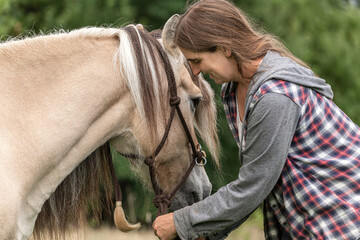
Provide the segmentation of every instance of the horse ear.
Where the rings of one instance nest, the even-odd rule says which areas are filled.
[[[176,57],[178,57],[180,54],[180,50],[176,45],[174,41],[176,27],[180,19],[180,15],[176,14],[169,18],[164,27],[162,34],[162,39],[164,48],[172,55]]]

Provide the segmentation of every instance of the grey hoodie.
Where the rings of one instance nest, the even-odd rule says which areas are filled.
[[[242,137],[238,143],[241,147],[245,137],[244,131],[246,128],[246,143],[244,149],[239,149],[239,156],[242,166],[239,171],[238,178],[234,181],[221,188],[215,193],[202,201],[174,212],[174,220],[177,232],[181,239],[195,239],[201,236],[208,236],[212,239],[224,239],[228,232],[240,225],[261,203],[268,195],[275,185],[281,174],[300,115],[300,107],[289,98],[283,95],[274,93],[265,94],[250,110],[250,105],[254,94],[264,82],[273,79],[278,79],[298,84],[312,89],[332,100],[333,94],[330,86],[322,79],[315,76],[312,71],[299,65],[291,59],[281,56],[277,53],[269,51],[264,58],[252,80],[247,93],[244,121],[242,128]],[[222,88],[230,88],[233,83],[226,83]]]

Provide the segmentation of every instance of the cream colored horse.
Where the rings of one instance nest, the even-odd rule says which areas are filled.
[[[98,160],[104,157],[100,147],[109,141],[115,150],[125,153],[135,153],[147,156],[152,154],[160,140],[169,115],[168,92],[167,80],[160,58],[153,45],[145,40],[142,27],[129,25],[138,35],[145,68],[140,70],[133,46],[128,34],[124,29],[108,28],[88,28],[5,42],[0,45],[0,229],[0,239],[29,239],[35,227],[38,238],[44,229],[50,232],[51,237],[60,237],[68,226],[86,220],[86,214],[79,208],[88,209],[87,196],[96,201],[93,210],[100,207],[98,188],[96,180],[100,179],[107,192],[110,183],[106,162],[102,163]],[[174,69],[178,94],[181,99],[180,107],[195,140],[194,124],[216,159],[217,154],[216,150],[215,109],[213,101],[213,94],[208,84],[201,78],[191,76],[186,68],[185,59],[171,41],[175,22],[169,21],[165,27],[162,38],[163,45]],[[166,192],[170,192],[180,179],[187,168],[191,157],[188,140],[176,115],[166,144],[155,160],[156,178],[158,185]],[[203,168],[196,167],[184,186],[180,190],[172,203],[174,209],[190,204],[203,198],[210,194],[211,186]],[[140,170],[144,165],[141,160],[133,164]]]

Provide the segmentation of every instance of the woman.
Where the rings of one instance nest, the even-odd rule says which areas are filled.
[[[227,0],[201,0],[190,6],[186,13],[182,16],[176,28],[175,41],[191,65],[194,74],[202,73],[207,74],[218,84],[222,84],[221,94],[230,128],[239,147],[239,155],[242,165],[239,171],[238,179],[219,189],[216,193],[202,201],[169,214],[157,218],[153,225],[155,234],[162,240],[174,238],[178,235],[181,239],[195,239],[206,235],[211,239],[224,239],[229,232],[240,224],[263,202],[265,239],[358,239],[360,234],[360,129],[332,101],[333,94],[330,86],[322,79],[315,76],[308,66],[294,56],[278,41],[272,36],[255,30],[241,11]]]

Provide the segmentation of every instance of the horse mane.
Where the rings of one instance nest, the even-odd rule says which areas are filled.
[[[164,71],[164,64],[160,59],[159,54],[150,38],[154,36],[160,37],[158,31],[152,34],[138,26],[130,25],[124,28],[85,28],[69,32],[59,31],[48,36],[39,36],[27,38],[23,41],[12,40],[0,45],[0,51],[10,51],[9,49],[26,48],[33,44],[40,44],[51,39],[58,41],[69,41],[79,39],[92,39],[113,38],[119,42],[119,49],[114,53],[113,66],[118,68],[122,78],[126,80],[126,85],[132,94],[140,115],[148,125],[149,132],[153,145],[157,136],[157,121],[167,121],[167,115],[164,111],[164,104],[168,104],[168,94],[159,94],[167,90],[167,81],[159,81],[166,78]],[[97,221],[102,218],[103,205],[109,212],[113,207],[113,188],[108,163],[110,151],[106,150],[110,147],[108,142],[104,145],[99,147],[89,156],[60,184],[56,190],[44,204],[36,222],[33,235],[35,239],[44,239],[50,236],[53,239],[65,239],[65,231],[71,227],[85,227],[90,212]],[[216,110],[213,98],[213,92],[208,84],[202,81],[190,71],[193,80],[200,88],[204,97],[200,103],[195,114],[195,128],[207,146],[216,163],[218,163],[218,141],[216,127]],[[179,62],[169,56],[172,67],[177,66]],[[156,119],[157,114],[160,110],[164,119]],[[178,81],[177,69],[174,69],[175,77]],[[8,46],[4,50],[4,45]]]
[[[133,96],[136,106],[141,118],[145,120],[152,144],[155,144],[158,135],[157,128],[157,121],[165,121],[167,117],[164,111],[167,103],[166,99],[169,99],[167,81],[159,81],[162,79],[166,79],[164,62],[160,60],[159,52],[153,42],[153,36],[143,28],[138,26],[129,25],[119,34],[120,40],[119,50],[116,57],[120,66],[120,70]],[[157,119],[158,113],[161,112],[160,116],[164,116],[164,119]],[[160,94],[160,92],[165,92],[168,94]]]
[[[44,204],[35,224],[33,235],[34,239],[66,239],[65,233],[70,227],[76,229],[85,229],[90,209],[90,215],[99,223],[102,218],[103,209],[105,209],[107,214],[109,215],[113,206],[113,187],[108,163],[109,155],[108,146],[104,145],[96,150],[89,156],[60,184],[56,190]]]

